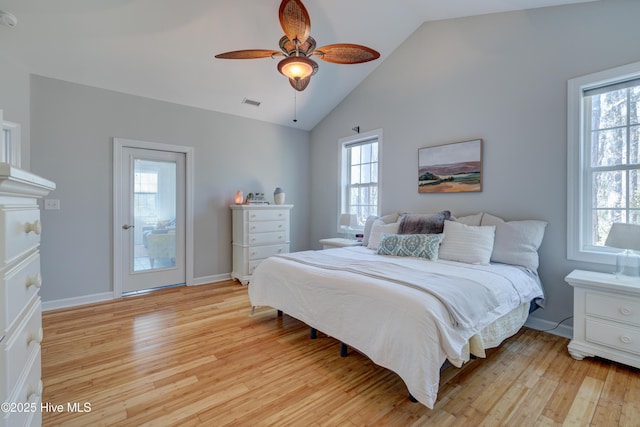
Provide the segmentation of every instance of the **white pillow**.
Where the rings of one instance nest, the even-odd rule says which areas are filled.
[[[384,234],[397,234],[399,225],[399,222],[387,224],[381,219],[376,219],[373,223],[367,247],[370,249],[378,250],[379,246]]]
[[[444,224],[444,237],[441,244],[438,257],[442,259],[472,264],[489,264],[494,244],[496,226],[471,226],[461,223],[447,220]]]
[[[363,244],[364,246],[368,246],[370,236],[372,228],[374,223],[378,218],[377,216],[371,215],[366,219],[363,232]]]
[[[397,213],[393,213],[384,216],[380,218],[374,215],[368,217],[365,223],[363,234],[363,245],[368,246],[371,231],[373,224],[376,220],[382,220],[386,224],[390,223],[394,223],[398,221],[400,215]]]
[[[484,213],[482,220],[482,225],[495,225],[496,229],[494,246],[491,261],[515,265],[519,265],[534,270],[538,269],[539,261],[538,251],[543,239],[547,222],[535,220],[509,221],[506,222],[498,217]]]
[[[481,212],[476,214],[462,217],[459,217],[455,218],[455,221],[471,226],[480,226],[483,215],[483,213]]]

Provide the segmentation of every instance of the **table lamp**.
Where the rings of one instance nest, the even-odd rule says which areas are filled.
[[[640,251],[640,225],[621,223],[613,223],[604,245],[624,250],[616,255],[616,267],[615,274],[620,279],[640,279],[640,255],[636,251]]]
[[[351,230],[351,227],[356,225],[357,221],[357,218],[355,214],[342,213],[340,219],[340,228],[345,231],[344,232],[344,237],[346,238],[350,238],[349,234]]]

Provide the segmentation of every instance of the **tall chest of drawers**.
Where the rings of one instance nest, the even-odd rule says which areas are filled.
[[[0,163],[0,360],[0,401],[3,405],[0,426],[39,426],[41,422],[41,398],[43,385],[41,379],[40,344],[42,340],[41,303],[39,292],[41,285],[39,244],[41,232],[40,212],[37,200],[55,189],[55,183],[4,163]]]
[[[248,284],[253,272],[260,262],[270,256],[290,252],[290,211],[294,205],[232,205],[232,235],[233,263],[232,278],[238,280],[243,284]]]
[[[576,359],[581,360],[585,357],[592,356],[597,356],[636,367],[640,369],[640,280],[618,280],[614,274],[575,270],[564,279],[574,288],[574,309],[573,338],[568,346],[569,353]]]

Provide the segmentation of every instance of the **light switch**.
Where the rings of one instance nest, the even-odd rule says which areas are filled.
[[[44,209],[47,210],[59,210],[60,208],[60,200],[58,199],[45,199],[44,202]]]

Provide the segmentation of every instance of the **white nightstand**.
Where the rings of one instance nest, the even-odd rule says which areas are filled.
[[[318,241],[323,245],[323,249],[356,246],[361,246],[363,242],[354,240],[342,238],[325,238]]]
[[[591,356],[598,356],[635,367],[640,369],[640,281],[630,282],[619,280],[612,273],[602,273],[579,270],[575,270],[564,279],[574,288],[574,313],[573,338],[567,347],[572,357],[578,360]]]

